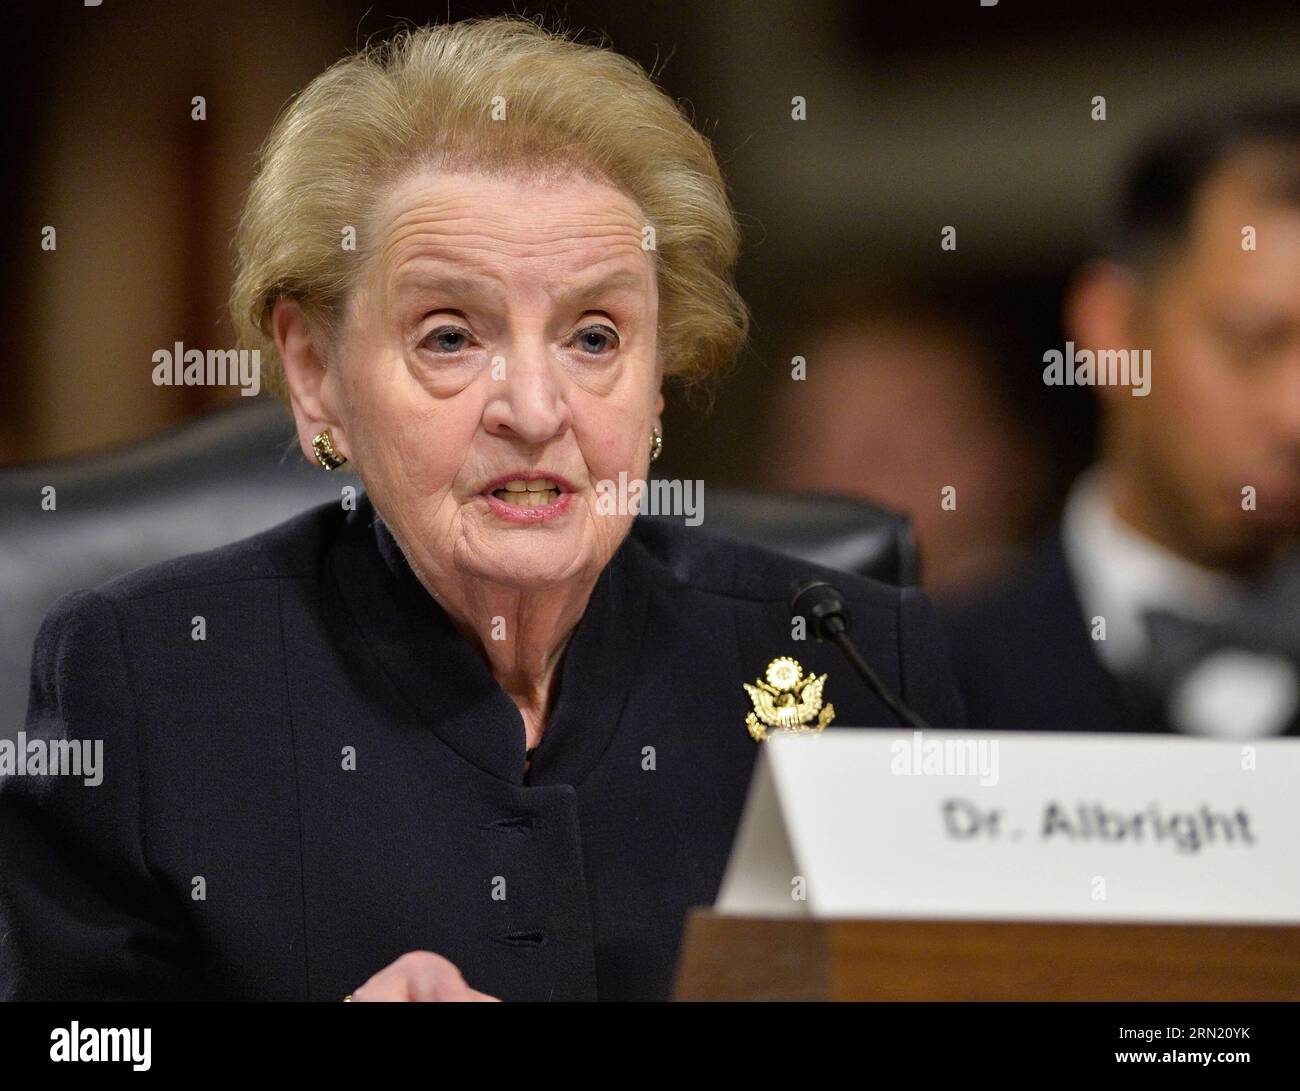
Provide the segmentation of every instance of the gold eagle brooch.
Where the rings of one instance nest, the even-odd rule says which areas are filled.
[[[834,718],[834,706],[823,702],[823,691],[827,678],[826,674],[805,677],[799,663],[791,657],[777,657],[768,665],[764,680],[758,679],[755,684],[741,683],[753,704],[753,711],[747,714],[745,722],[752,737],[760,742],[766,738],[768,729],[783,730],[798,733],[821,732]]]

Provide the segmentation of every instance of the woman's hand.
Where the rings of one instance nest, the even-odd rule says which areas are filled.
[[[501,1002],[497,998],[473,989],[464,980],[458,968],[446,958],[428,951],[413,951],[405,954],[370,978],[351,995],[351,1001],[403,1002],[408,1001],[436,1001]]]

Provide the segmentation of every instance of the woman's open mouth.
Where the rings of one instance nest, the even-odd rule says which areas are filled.
[[[492,495],[503,502],[522,507],[535,507],[555,502],[561,494],[560,488],[553,480],[542,478],[524,481],[518,479],[506,483],[503,487],[492,490]]]
[[[517,523],[534,523],[552,518],[566,511],[572,500],[572,487],[562,478],[539,475],[533,476],[520,475],[500,478],[490,483],[484,494],[490,508],[503,519]]]

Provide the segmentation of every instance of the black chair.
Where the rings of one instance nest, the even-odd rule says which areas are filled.
[[[261,401],[235,406],[112,453],[0,472],[0,508],[5,514],[0,543],[0,737],[14,737],[25,718],[32,644],[41,620],[55,600],[69,590],[94,586],[125,572],[172,557],[211,548],[261,531],[311,506],[339,498],[341,485],[358,478],[324,474],[301,457],[287,413],[275,402]],[[898,584],[916,582],[916,554],[907,519],[862,501],[834,496],[791,495],[710,488],[705,495],[703,529],[760,544],[817,563]],[[53,488],[54,511],[42,508],[48,486]]]
[[[701,530],[726,535],[824,566],[863,575],[901,587],[918,583],[918,555],[908,518],[857,498],[827,494],[792,493],[734,488],[712,488],[706,489]],[[653,515],[647,517],[685,523],[682,516]]]

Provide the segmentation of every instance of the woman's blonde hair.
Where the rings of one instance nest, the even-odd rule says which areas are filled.
[[[659,296],[659,349],[666,373],[692,380],[716,376],[734,360],[746,337],[750,317],[732,279],[741,238],[710,143],[636,62],[601,46],[586,44],[514,15],[409,30],[336,63],[312,81],[284,110],[266,140],[238,228],[231,310],[242,347],[260,349],[266,383],[284,397],[283,377],[271,332],[270,313],[277,298],[296,298],[311,322],[334,338],[366,247],[365,227],[388,186],[413,169],[454,161],[456,168],[495,172],[568,170],[605,180],[635,201],[652,229]],[[342,245],[349,225],[358,232],[354,251]]]

